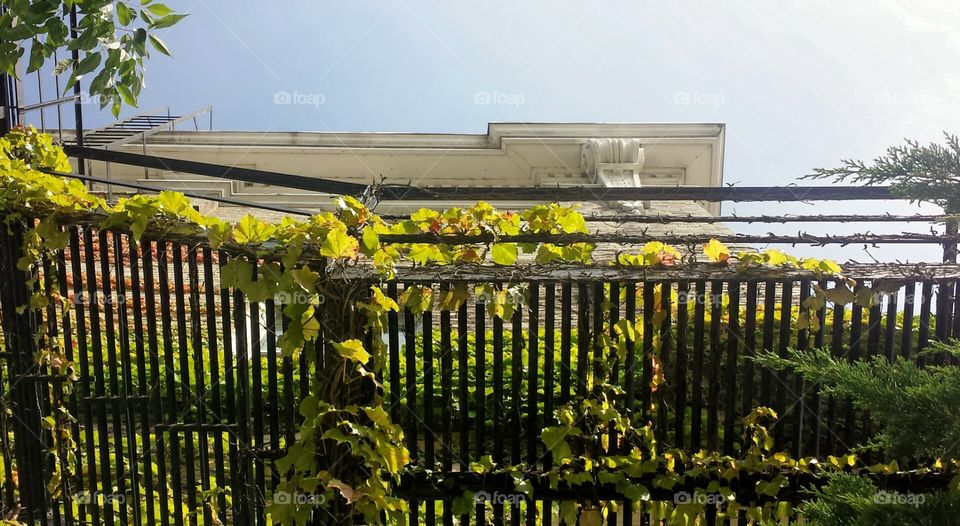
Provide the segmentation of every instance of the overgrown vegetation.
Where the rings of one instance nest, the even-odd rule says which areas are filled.
[[[888,459],[906,465],[921,460],[936,466],[946,459],[960,458],[960,366],[928,364],[924,368],[899,356],[892,363],[883,357],[853,362],[833,356],[825,350],[791,350],[788,356],[781,357],[769,352],[758,356],[758,363],[776,369],[794,371],[819,388],[821,395],[850,399],[858,409],[865,411],[876,426],[871,442],[862,445],[863,449],[880,451]],[[803,506],[803,516],[818,526],[891,524],[915,525],[960,523],[960,488],[954,480],[952,491],[907,493],[883,490],[868,478],[840,475],[831,478],[825,488],[812,490],[812,500]],[[954,341],[949,344],[935,343],[929,353],[938,352],[953,358],[960,358],[960,343]]]
[[[835,396],[841,399],[851,399],[857,408],[867,412],[876,426],[876,434],[871,442],[863,447],[880,450],[891,460],[908,461],[912,459],[928,460],[960,458],[960,366],[929,364],[921,368],[913,361],[898,357],[892,363],[882,356],[875,356],[867,360],[852,361],[834,356],[825,350],[792,350],[789,356],[782,358],[769,352],[758,356],[758,364],[780,370],[788,369],[801,375],[814,385],[820,385],[820,393],[825,396]],[[941,353],[960,359],[960,343],[945,344],[935,342],[926,354]]]
[[[442,243],[443,235],[492,235],[586,233],[584,218],[572,207],[541,205],[520,213],[502,212],[485,203],[442,211],[422,210],[397,224],[387,224],[350,196],[337,199],[338,211],[272,225],[247,215],[235,225],[199,214],[182,194],[164,192],[157,196],[136,196],[111,205],[89,193],[83,185],[46,174],[42,170],[64,170],[65,158],[47,137],[25,129],[0,140],[0,203],[7,226],[25,228],[25,254],[18,267],[31,273],[37,291],[26,308],[59,310],[65,317],[74,306],[48,280],[36,281],[69,241],[60,225],[80,218],[97,221],[100,228],[128,234],[135,245],[145,237],[201,244],[232,255],[220,268],[221,285],[239,291],[249,303],[288,297],[283,307],[284,330],[276,342],[282,357],[309,364],[308,394],[296,405],[302,424],[276,464],[282,493],[322,497],[322,510],[343,523],[406,522],[408,504],[393,493],[400,476],[434,466],[411,465],[404,435],[386,410],[384,386],[380,384],[387,354],[382,335],[389,314],[404,308],[416,316],[436,307],[450,311],[479,293],[489,297],[488,313],[508,321],[517,303],[492,284],[480,284],[480,291],[454,286],[438,296],[431,288],[411,286],[395,301],[373,282],[393,277],[398,264],[516,266],[521,253],[533,254],[538,264],[589,264],[593,244],[499,243],[456,245]],[[658,408],[630,408],[612,372],[627,365],[626,342],[639,343],[643,327],[619,322],[600,326],[585,357],[591,364],[584,389],[552,415],[560,425],[545,427],[541,439],[553,458],[546,473],[522,462],[496,466],[488,456],[469,466],[477,474],[511,478],[516,493],[529,496],[535,487],[611,487],[636,502],[683,488],[717,497],[727,515],[740,510],[756,519],[790,516],[790,509],[775,502],[791,476],[822,477],[829,473],[896,472],[897,463],[869,465],[855,455],[828,458],[825,463],[776,451],[766,426],[778,415],[763,407],[743,421],[743,446],[737,455],[674,450],[655,440],[649,418]],[[817,279],[841,281],[840,287],[824,290],[818,287],[797,311],[798,328],[820,327],[818,312],[829,303],[872,305],[875,292],[838,276],[842,269],[830,260],[794,258],[779,251],[734,254],[714,240],[704,247],[703,256],[713,267],[749,270],[758,266],[807,270]],[[58,412],[47,419],[48,430],[62,438],[47,454],[56,471],[44,476],[55,498],[61,481],[80,475],[72,432],[75,422],[60,393],[49,391]],[[36,359],[69,388],[77,382],[76,369],[66,355],[62,340],[38,328]],[[563,501],[564,522],[595,525],[617,508],[616,499],[598,498],[584,501]],[[672,247],[654,241],[633,254],[621,254],[616,265],[655,267],[682,265]],[[319,511],[316,501],[273,501],[267,511],[274,522],[303,524]],[[673,524],[687,524],[701,519],[707,502],[663,502],[657,513]],[[428,233],[438,236],[435,243],[401,244],[381,243],[379,236],[391,233]],[[737,503],[735,485],[748,479],[760,504]],[[476,510],[466,491],[456,503],[458,515]],[[314,346],[322,330],[330,345],[321,361]],[[953,473],[957,463],[945,458],[933,470]],[[663,369],[649,374],[650,390],[665,378]],[[364,279],[351,279],[348,270],[375,269]],[[655,351],[643,367],[659,367]]]

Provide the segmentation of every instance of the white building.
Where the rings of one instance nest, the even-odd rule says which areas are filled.
[[[648,186],[721,186],[723,173],[724,124],[566,124],[490,123],[487,134],[348,133],[318,132],[163,131],[118,145],[105,145],[109,149],[237,167],[366,184],[381,182],[419,186],[584,186],[617,187]],[[88,161],[88,175],[248,201],[309,209],[324,208],[330,201],[317,193],[116,164]],[[652,202],[620,202],[585,207],[587,213],[605,208],[627,209],[637,213],[685,214],[702,215],[720,211],[717,203]],[[460,203],[393,201],[379,204],[378,213],[403,213],[423,207],[437,208]],[[524,208],[532,203],[519,201],[493,203],[504,209]],[[230,216],[241,211],[222,205],[215,213]],[[118,195],[126,191],[115,185],[111,190]]]

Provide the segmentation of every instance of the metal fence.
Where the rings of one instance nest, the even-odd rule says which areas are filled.
[[[467,473],[469,464],[488,454],[499,464],[542,465],[547,453],[539,439],[542,428],[554,424],[554,410],[584,391],[602,347],[596,344],[621,319],[639,323],[641,336],[626,344],[622,365],[611,380],[623,387],[623,408],[650,416],[661,445],[693,451],[703,448],[737,454],[742,416],[755,406],[771,406],[782,415],[774,431],[779,447],[796,454],[823,455],[844,451],[870,433],[868,421],[845,400],[819,399],[815,389],[794,376],[758,368],[749,358],[761,349],[782,351],[789,347],[829,347],[835,355],[858,359],[877,355],[916,358],[931,340],[960,335],[959,272],[955,265],[854,265],[847,272],[863,286],[884,282],[887,293],[871,308],[849,305],[821,309],[817,326],[796,329],[797,308],[816,284],[827,289],[835,284],[800,271],[762,270],[750,274],[694,266],[683,269],[600,269],[586,273],[564,268],[545,268],[516,280],[499,272],[408,269],[384,287],[396,298],[409,286],[430,286],[435,290],[486,283],[507,290],[516,310],[507,319],[491,316],[489,298],[477,293],[453,310],[390,313],[384,340],[389,352],[382,378],[391,417],[403,426],[413,466],[435,471],[435,478],[408,475],[397,490],[413,503],[411,523],[453,523],[451,501],[467,488],[492,492],[505,487],[506,481],[478,480]],[[276,342],[283,329],[282,298],[250,304],[240,292],[219,286],[219,269],[234,255],[199,244],[159,239],[134,242],[128,235],[68,224],[69,244],[57,261],[47,261],[36,289],[52,300],[46,308],[17,310],[34,291],[25,289],[26,276],[15,268],[21,241],[16,227],[2,236],[4,348],[0,385],[8,409],[0,416],[4,510],[19,510],[21,520],[59,524],[266,524],[265,507],[275,499],[292,498],[273,492],[282,475],[275,464],[295,438],[302,419],[296,408],[308,392],[306,363],[281,356]],[[65,396],[75,438],[76,475],[49,484],[50,459],[42,452],[53,443],[42,418],[56,412],[62,381],[34,361],[31,324],[59,343],[76,368],[77,380]],[[558,500],[596,497],[541,489],[538,502],[494,505],[493,522],[526,520],[552,524]],[[642,520],[626,506],[616,520],[627,524]],[[316,348],[321,366],[326,343],[322,333]]]

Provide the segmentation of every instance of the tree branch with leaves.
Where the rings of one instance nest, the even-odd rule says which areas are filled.
[[[895,194],[914,201],[935,203],[949,213],[960,213],[960,140],[957,135],[944,132],[945,144],[933,143],[922,145],[917,140],[909,140],[903,145],[889,147],[885,154],[877,157],[869,164],[859,160],[844,159],[838,168],[817,168],[803,179],[828,179],[838,182],[851,182],[869,186],[888,185]]]
[[[152,0],[133,2],[122,0],[52,0],[40,1],[18,0],[0,0],[0,71],[14,76],[18,75],[17,64],[29,50],[26,73],[38,72],[48,60],[59,52],[79,52],[77,60],[71,57],[59,59],[53,69],[54,76],[70,72],[64,93],[72,90],[75,83],[92,75],[87,88],[89,95],[98,99],[102,108],[109,106],[116,117],[124,104],[135,107],[144,84],[145,62],[152,49],[165,55],[172,53],[157,34],[157,30],[172,27],[188,15],[176,12],[165,4]]]

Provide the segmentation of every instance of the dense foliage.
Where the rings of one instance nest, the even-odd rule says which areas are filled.
[[[812,500],[802,507],[802,517],[813,526],[960,526],[960,493],[954,491],[923,494],[908,494],[883,490],[868,478],[846,474],[832,475],[827,486],[812,491]]]
[[[400,428],[384,409],[384,390],[377,380],[386,355],[382,338],[365,336],[382,334],[387,314],[403,307],[417,314],[433,308],[434,302],[451,311],[474,294],[489,297],[490,314],[508,320],[516,303],[507,298],[511,291],[482,284],[475,290],[453,287],[440,294],[426,287],[409,287],[396,302],[370,281],[392,277],[399,263],[419,265],[516,265],[524,252],[540,264],[591,262],[593,244],[503,243],[456,245],[442,243],[443,235],[491,235],[587,233],[584,219],[574,208],[545,204],[520,213],[502,212],[485,203],[442,211],[422,210],[397,224],[387,224],[352,197],[337,198],[337,211],[271,225],[248,215],[235,224],[199,214],[182,194],[139,195],[110,204],[89,193],[82,184],[46,174],[42,170],[65,170],[66,159],[47,137],[31,130],[19,130],[0,140],[0,203],[7,224],[19,223],[27,227],[25,254],[19,267],[37,276],[44,260],[66,247],[67,237],[60,225],[81,218],[98,222],[101,228],[130,233],[134,243],[145,237],[188,240],[228,251],[236,256],[221,266],[221,285],[238,290],[252,303],[283,295],[285,328],[277,343],[285,357],[310,363],[309,394],[296,408],[303,420],[296,439],[276,465],[282,473],[281,491],[323,497],[324,509],[346,523],[405,522],[408,504],[392,493],[399,476],[423,466],[411,466]],[[511,476],[517,492],[528,494],[535,485],[614,485],[621,494],[637,502],[650,498],[650,493],[682,486],[721,496],[728,513],[739,509],[732,486],[744,477],[759,477],[752,490],[774,501],[790,475],[864,471],[893,472],[897,464],[867,466],[853,454],[821,462],[774,451],[765,424],[778,416],[769,409],[759,409],[743,421],[743,450],[735,456],[665,449],[657,443],[644,416],[623,405],[622,391],[606,374],[624,364],[621,344],[637,338],[638,328],[619,323],[595,343],[594,365],[587,392],[555,411],[558,426],[545,428],[541,439],[552,454],[552,465],[545,474],[523,464],[496,466],[488,457],[470,467],[476,472]],[[701,254],[714,265],[750,268],[759,265],[807,269],[819,277],[837,279],[842,270],[835,262],[811,258],[800,260],[778,251],[733,254],[720,243],[711,240]],[[829,302],[872,304],[873,292],[848,281],[838,288],[816,291],[796,312],[803,327],[821,323],[815,313]],[[49,452],[53,466],[65,465],[67,473],[56,472],[49,476],[51,493],[58,491],[57,479],[76,475],[69,414],[62,405],[46,424],[60,439]],[[635,266],[671,266],[684,264],[676,249],[657,242],[645,244],[636,254],[621,254],[615,264]],[[36,358],[69,385],[76,377],[59,341],[41,331],[37,336],[42,350]],[[565,502],[561,508],[565,523],[596,524],[617,505],[611,500]],[[316,512],[315,502],[274,502],[267,510],[274,522],[303,524]],[[663,505],[662,517],[678,524],[691,523],[704,510],[705,502]],[[30,306],[68,309],[67,301],[43,281]],[[436,243],[399,244],[381,243],[379,236],[390,233],[430,233],[438,236]],[[314,344],[322,327],[335,353],[319,363]],[[786,514],[789,510],[759,507],[746,512],[757,519]],[[346,269],[376,270],[365,279],[350,279]],[[459,499],[459,513],[473,511],[469,494]],[[955,463],[945,458],[936,469],[955,470]]]
[[[882,450],[889,458],[902,460],[925,459],[960,458],[960,366],[930,364],[922,368],[913,361],[898,357],[891,363],[883,356],[875,356],[868,360],[850,361],[833,356],[826,350],[792,350],[787,358],[768,353],[757,357],[760,364],[777,369],[789,369],[798,373],[814,385],[820,385],[821,395],[852,399],[856,407],[867,412],[877,426],[877,433],[870,447]],[[960,357],[960,345],[934,344],[929,353],[940,352],[953,357]]]

